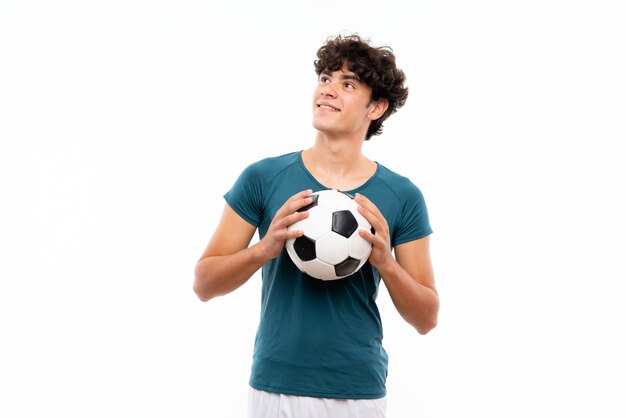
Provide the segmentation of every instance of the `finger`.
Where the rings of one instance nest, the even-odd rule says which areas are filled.
[[[312,194],[312,189],[306,189],[308,190],[304,190],[297,193],[290,198],[290,200],[297,200],[308,196]]]
[[[378,238],[368,230],[363,228],[359,228],[359,232],[358,230],[359,235],[371,244],[374,245],[374,241]]]
[[[312,199],[308,196],[310,196],[313,190],[309,189],[297,193],[289,198],[277,212],[277,214],[286,216],[293,213],[311,203],[312,203]]]
[[[290,204],[298,209],[311,203],[313,199],[309,196],[312,194],[312,190],[308,189],[300,192],[296,194],[289,199]]]
[[[359,206],[357,206],[357,210],[365,217],[375,230],[379,232],[383,232],[388,230],[388,225],[386,219],[374,203],[372,202],[364,196],[357,193],[355,196],[356,201]]]
[[[355,201],[360,205],[366,209],[368,211],[374,214],[375,216],[380,217],[382,216],[382,213],[378,210],[377,206],[366,197],[360,193],[356,193],[355,196]]]
[[[357,211],[366,219],[375,230],[380,230],[382,226],[382,220],[373,213],[367,210],[364,206],[358,205],[357,207]]]
[[[389,233],[386,221],[382,221],[378,218],[369,213],[363,208],[359,207],[360,212],[370,223],[374,232],[364,228],[359,228],[359,235],[373,246],[373,252],[375,248],[383,249],[389,245]],[[365,216],[369,214],[369,219]]]
[[[306,211],[301,211],[303,212],[295,212],[291,214],[286,216],[280,221],[281,227],[282,227],[286,228],[295,223],[299,221],[308,217],[310,212]]]
[[[302,230],[287,230],[286,236],[286,240],[291,239],[295,239],[300,237],[304,235],[304,231]]]

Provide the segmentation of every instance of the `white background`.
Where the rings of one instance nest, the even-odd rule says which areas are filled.
[[[625,254],[626,24],[626,4],[621,1],[290,1],[29,1],[5,0],[0,4],[0,417],[244,417],[254,331],[258,320],[260,277],[256,275],[236,292],[203,304],[192,293],[193,268],[221,214],[224,193],[246,165],[261,158],[310,147],[314,137],[309,106],[316,81],[313,65],[316,50],[329,35],[358,32],[377,45],[391,45],[408,78],[410,93],[407,105],[386,122],[383,134],[365,145],[366,155],[413,179],[426,196],[433,227],[432,252],[441,304],[439,327],[422,337],[400,319],[383,287],[379,298],[390,360],[388,417],[460,418],[626,417]]]

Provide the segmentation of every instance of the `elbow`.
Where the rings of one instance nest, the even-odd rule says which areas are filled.
[[[193,289],[194,292],[200,301],[205,302],[206,302],[211,299],[210,298],[210,297],[203,293],[197,284],[197,283],[194,282]]]
[[[202,279],[205,275],[201,265],[201,260],[199,260],[196,265],[194,271],[194,279],[192,289],[193,291],[200,301],[205,302],[209,301],[212,297],[208,288],[206,279]]]
[[[423,313],[419,320],[413,324],[418,333],[425,335],[437,327],[437,323],[439,316],[439,297],[437,296],[435,300],[430,305]]]
[[[413,325],[419,334],[425,335],[434,329],[438,323],[439,305],[438,301],[418,319]]]
[[[424,321],[418,324],[414,325],[414,327],[420,335],[425,335],[427,334],[434,329],[437,325],[437,321],[436,317],[426,321]]]
[[[196,268],[195,276],[193,284],[192,289],[195,294],[202,302],[206,302],[211,299],[211,295],[207,292],[206,285],[202,285],[202,281],[201,281],[198,273],[198,269]]]
[[[201,293],[196,292],[196,295],[201,302],[206,302],[210,300],[211,298],[205,295],[199,294]]]
[[[212,295],[207,291],[206,286],[201,286],[197,279],[194,282],[193,286],[193,290],[196,295],[200,301],[205,302],[206,302],[213,298],[214,295]]]

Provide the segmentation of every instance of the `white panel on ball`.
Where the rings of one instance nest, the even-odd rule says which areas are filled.
[[[350,252],[350,241],[344,237],[333,232],[328,232],[316,241],[316,251],[318,259],[331,265],[338,264],[346,259]]]
[[[315,216],[309,217],[299,221],[292,225],[289,229],[301,229],[305,231],[308,238],[315,240],[325,234],[330,230],[327,222],[323,221],[332,218],[332,213],[325,207],[321,206],[317,206],[313,208],[315,211]]]
[[[302,263],[303,269],[306,273],[312,277],[323,280],[334,280],[340,278],[336,276],[334,266],[328,264],[323,262],[318,259],[307,261]]]

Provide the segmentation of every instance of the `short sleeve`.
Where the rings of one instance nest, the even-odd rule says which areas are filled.
[[[258,227],[261,222],[263,214],[263,207],[262,202],[263,190],[261,170],[258,163],[254,163],[247,167],[239,176],[230,190],[224,194],[224,198],[231,208],[245,220],[251,224]]]
[[[420,189],[412,183],[404,185],[400,194],[402,208],[401,215],[397,228],[392,237],[393,245],[394,246],[425,237],[433,232],[431,227],[426,203],[423,195]]]

